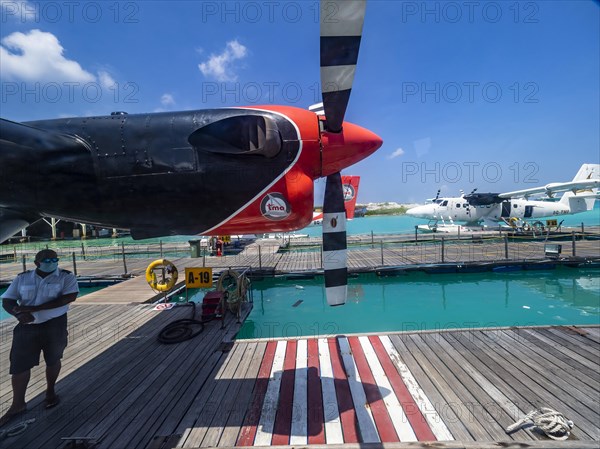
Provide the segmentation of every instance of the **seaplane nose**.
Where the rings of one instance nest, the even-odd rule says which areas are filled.
[[[383,142],[381,138],[372,132],[366,129],[348,122],[344,122],[342,132],[334,133],[324,131],[321,136],[322,148],[322,171],[321,176],[327,176],[337,172],[360,161],[373,153],[381,146]]]
[[[417,218],[421,218],[427,215],[430,211],[428,207],[426,206],[418,206],[410,209],[405,212],[407,216],[408,215]]]

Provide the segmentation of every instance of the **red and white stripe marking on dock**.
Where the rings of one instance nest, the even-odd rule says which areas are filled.
[[[450,432],[387,336],[360,336],[268,342],[260,367],[252,399],[236,444],[240,446],[253,446],[360,443],[374,442],[439,441],[454,440]]]

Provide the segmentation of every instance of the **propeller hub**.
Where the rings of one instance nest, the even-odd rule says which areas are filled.
[[[344,121],[342,130],[338,133],[326,131],[322,132],[321,136],[322,150],[322,169],[321,176],[327,176],[337,172],[358,162],[375,152],[383,143],[382,139],[374,133],[357,125]]]

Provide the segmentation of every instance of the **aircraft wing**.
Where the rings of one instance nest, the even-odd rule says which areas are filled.
[[[498,197],[505,199],[508,198],[527,197],[538,194],[545,194],[551,197],[556,193],[571,191],[575,194],[582,192],[591,193],[589,189],[600,188],[600,179],[588,179],[590,180],[575,181],[559,183],[551,183],[544,186],[508,192],[499,194]]]

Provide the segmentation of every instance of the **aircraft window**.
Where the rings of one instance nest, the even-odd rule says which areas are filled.
[[[513,204],[513,208],[515,209],[518,208],[518,204]]]
[[[260,155],[270,158],[275,157],[281,150],[282,142],[276,123],[270,118],[259,115],[244,115],[225,118],[206,125],[192,133],[188,139],[191,145],[199,150],[215,153],[253,155]]]
[[[441,205],[442,206],[447,206],[448,202],[447,200],[444,200]]]
[[[459,204],[458,202],[456,205],[457,208],[460,208],[461,206],[460,202]]]

